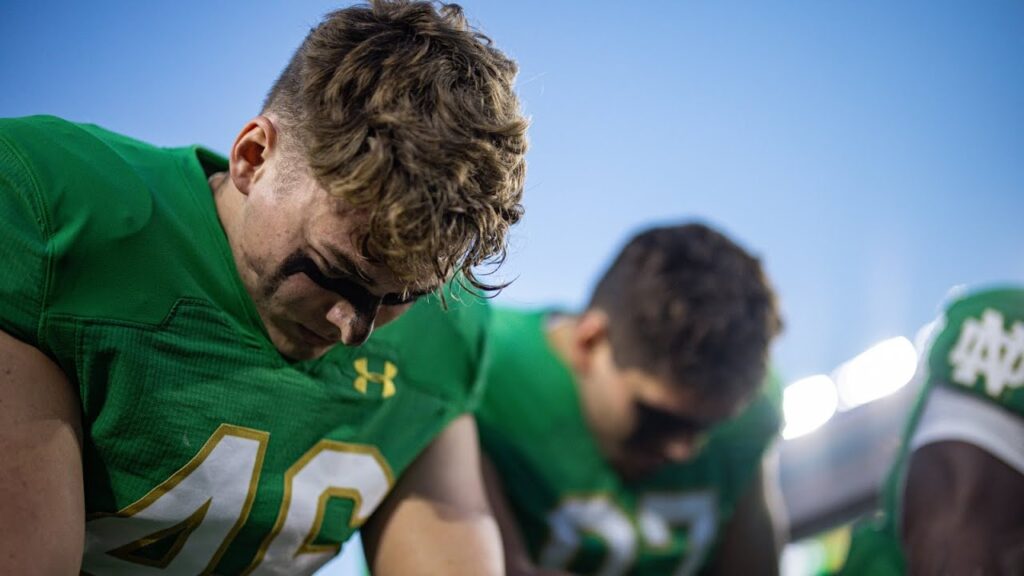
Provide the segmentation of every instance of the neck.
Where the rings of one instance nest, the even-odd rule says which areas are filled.
[[[236,241],[239,218],[241,214],[242,202],[241,195],[234,186],[226,172],[218,172],[209,176],[208,180],[215,204],[219,220],[227,238],[230,246],[237,260],[238,248]]]
[[[569,368],[579,405],[580,413],[593,438],[598,449],[606,460],[614,451],[606,441],[609,435],[602,422],[601,416],[608,405],[602,392],[592,378],[587,378],[581,369],[584,362],[577,341],[577,327],[581,317],[574,315],[558,315],[550,318],[546,328],[547,339],[556,356]]]
[[[251,297],[255,300],[252,287],[254,281],[251,268],[245,265],[244,251],[242,249],[242,221],[245,204],[245,197],[235,186],[228,174],[224,172],[212,174],[208,179],[215,204],[219,221],[229,244],[237,271]]]

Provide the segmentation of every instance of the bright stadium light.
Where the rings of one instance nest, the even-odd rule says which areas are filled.
[[[797,381],[787,386],[783,394],[783,411],[786,424],[782,434],[785,439],[795,438],[811,432],[823,425],[834,415],[838,406],[838,395],[835,384],[828,375],[814,375]]]
[[[842,365],[835,371],[834,376],[843,410],[852,408],[894,393],[910,382],[916,370],[918,357],[914,346],[906,337],[897,337],[880,342]]]

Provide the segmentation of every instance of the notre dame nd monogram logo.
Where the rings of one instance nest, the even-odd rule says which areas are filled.
[[[974,385],[979,376],[984,376],[986,392],[993,397],[999,397],[1005,388],[1020,388],[1024,382],[1024,324],[1016,321],[1009,331],[1004,330],[1004,316],[994,309],[986,309],[979,320],[971,318],[964,322],[957,343],[950,353],[949,359],[954,369],[952,379],[959,384],[970,387]]]
[[[357,373],[357,376],[353,384],[355,389],[361,393],[366,395],[369,382],[373,382],[382,385],[382,390],[381,394],[383,398],[387,398],[395,394],[396,388],[394,381],[398,374],[398,368],[392,363],[388,361],[384,361],[384,370],[382,373],[370,372],[368,366],[368,358],[363,357],[355,360],[353,365]]]

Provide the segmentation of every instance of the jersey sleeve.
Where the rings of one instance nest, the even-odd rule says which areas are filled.
[[[911,451],[934,442],[962,441],[979,447],[1024,473],[1024,341],[1024,290],[1006,289],[973,294],[954,303],[947,310],[930,345],[920,377],[924,378],[924,406],[910,439]]]
[[[945,387],[934,388],[928,398],[918,424],[909,443],[912,451],[930,444],[946,441],[960,441],[979,447],[1024,474],[1024,418],[1018,417],[979,397]]]
[[[484,369],[489,352],[491,340],[487,329],[491,313],[491,308],[486,299],[454,282],[445,289],[450,293],[447,312],[455,332],[466,351],[465,363],[466,367],[464,384],[466,389],[464,412],[475,412],[479,406],[486,384]],[[454,295],[454,302],[450,299]]]
[[[966,392],[995,404],[1020,416],[1024,416],[1024,289],[1004,289],[977,293],[958,300],[948,308],[944,316],[944,322],[928,351],[927,363],[926,386],[944,387]]]
[[[0,328],[15,338],[46,351],[41,339],[43,331],[42,314],[48,273],[47,220],[43,198],[27,157],[18,146],[16,136],[18,119],[0,119],[0,259],[4,269],[0,276]]]

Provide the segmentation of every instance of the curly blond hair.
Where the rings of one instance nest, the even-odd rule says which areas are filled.
[[[296,143],[314,176],[329,193],[340,198],[365,217],[354,238],[366,258],[386,266],[407,283],[431,277],[443,282],[457,272],[479,289],[494,291],[502,286],[484,284],[472,270],[483,264],[500,265],[506,254],[506,232],[522,217],[521,197],[525,180],[526,124],[513,88],[517,65],[496,48],[488,37],[470,27],[460,6],[418,1],[376,0],[333,12],[309,33],[267,97],[263,112],[273,112],[284,126],[284,140]]]

